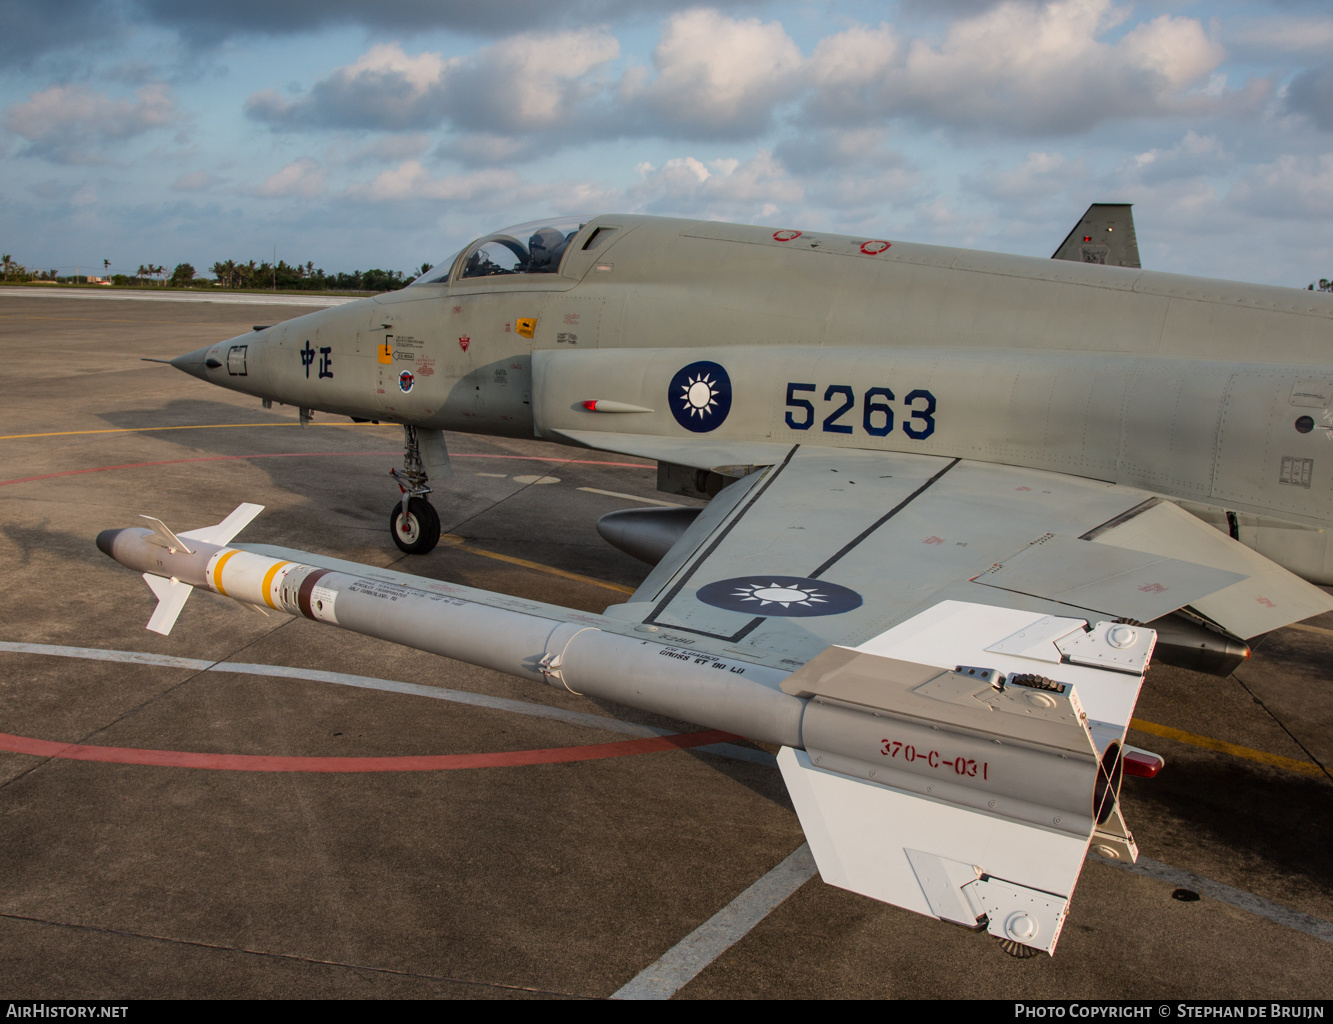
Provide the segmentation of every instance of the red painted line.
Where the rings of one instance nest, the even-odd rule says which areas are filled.
[[[569,747],[491,753],[384,757],[296,757],[257,755],[221,754],[70,744],[0,733],[0,750],[36,756],[111,763],[237,771],[290,772],[383,772],[451,770],[565,763],[636,755],[703,746],[735,740],[739,737],[716,729],[651,738]]]
[[[5,486],[89,473],[200,462],[270,458],[340,456],[400,456],[400,451],[382,452],[334,452],[280,453],[202,457],[105,466],[46,474],[0,481],[0,486]],[[511,459],[572,464],[649,469],[656,468],[651,464],[643,464],[565,459],[553,457],[535,457],[516,455],[456,454],[450,458]]]

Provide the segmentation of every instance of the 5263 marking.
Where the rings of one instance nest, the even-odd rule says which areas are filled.
[[[870,387],[861,397],[861,426],[865,433],[874,437],[888,436],[895,428],[894,392],[886,387]],[[903,400],[903,411],[909,414],[899,425],[902,432],[914,440],[924,440],[933,434],[936,425],[934,417],[937,404],[935,396],[925,388],[909,391]],[[821,423],[821,432],[849,435],[855,433],[854,422],[843,422],[844,417],[854,409],[857,403],[856,393],[850,384],[830,384],[823,391],[822,401],[828,411]],[[819,393],[819,386],[813,383],[789,382],[786,386],[786,425],[793,430],[810,430],[818,419],[813,400]],[[811,398],[802,397],[807,392]]]
[[[936,769],[945,768],[952,769],[955,775],[972,778],[979,775],[984,780],[988,780],[988,762],[958,756],[946,761],[938,750],[918,750],[913,744],[905,744],[885,738],[881,740],[883,745],[881,751],[884,756],[900,759],[910,763],[924,760],[930,768]]]

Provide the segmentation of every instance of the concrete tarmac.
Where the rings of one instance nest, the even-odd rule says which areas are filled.
[[[404,558],[387,533],[402,431],[323,417],[301,430],[293,409],[271,409],[140,357],[168,358],[310,308],[7,292],[0,296],[0,733],[14,739],[162,751],[321,757],[385,757],[542,749],[624,742],[629,729],[687,732],[695,728],[282,615],[264,617],[207,592],[192,596],[170,638],[143,629],[155,601],[141,579],[96,551],[95,534],[157,515],[178,532],[217,522],[243,500],[268,508],[238,539],[298,548],[592,611],[624,599],[648,568],[604,544],[593,529],[598,515],[645,501],[690,501],[656,492],[654,470],[640,460],[531,442],[450,436],[457,472],[435,495],[449,539],[427,557]],[[607,997],[619,991],[799,850],[804,838],[777,771],[756,746],[733,755],[683,749],[533,766],[390,772],[243,771],[74,759],[0,751],[0,990],[13,999],[199,997]],[[1012,959],[991,939],[794,875],[792,895],[756,912],[753,894],[735,904],[745,920],[709,961],[654,985],[675,998],[1330,998],[1333,990],[1333,826],[1332,615],[1270,635],[1240,672],[1225,680],[1158,665],[1150,671],[1130,741],[1167,757],[1158,779],[1125,781],[1124,810],[1146,858],[1177,873],[1138,874],[1094,859],[1085,869],[1055,958]],[[1182,901],[1183,877],[1204,896]],[[368,677],[358,688],[330,673]],[[462,704],[447,690],[488,699]],[[412,684],[396,693],[374,681]]]

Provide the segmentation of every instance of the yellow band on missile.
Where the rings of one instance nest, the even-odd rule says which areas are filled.
[[[294,564],[289,561],[276,562],[265,574],[262,582],[261,593],[266,603],[275,610],[279,610],[272,600],[270,594],[271,588],[274,578],[280,569],[287,565]]]
[[[222,570],[227,561],[235,555],[239,553],[237,549],[230,549],[221,555],[216,562],[212,571],[212,577],[213,589],[218,593],[224,596],[228,596],[221,583]]]

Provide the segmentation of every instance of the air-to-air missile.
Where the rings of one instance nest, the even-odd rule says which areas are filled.
[[[406,448],[390,522],[394,542],[408,554],[430,551],[441,533],[429,486],[450,470],[444,430],[544,439],[656,461],[659,490],[711,499],[703,510],[631,510],[603,518],[601,535],[655,567],[630,600],[597,616],[310,554],[229,543],[257,509],[246,505],[216,526],[176,536],[164,525],[102,533],[99,547],[144,575],[161,600],[148,626],[167,632],[193,587],[780,747],[778,761],[825,881],[1000,937],[1013,952],[1053,950],[1087,852],[1133,861],[1137,854],[1117,801],[1122,773],[1154,774],[1162,761],[1124,745],[1149,658],[1225,675],[1249,654],[1247,639],[1332,608],[1333,558],[1333,366],[1328,359],[1333,303],[1310,293],[1141,271],[1128,206],[1093,206],[1050,261],[782,228],[618,215],[535,223],[481,237],[401,291],[267,326],[171,360],[200,380],[299,408],[403,425]]]

